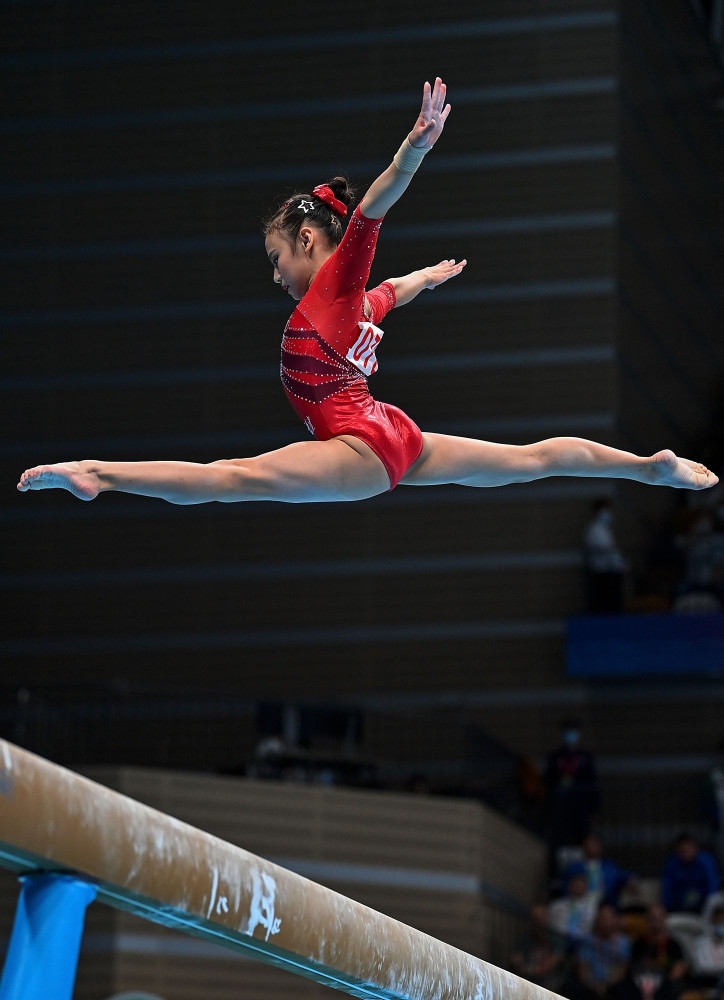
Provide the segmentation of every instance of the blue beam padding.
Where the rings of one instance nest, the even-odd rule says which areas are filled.
[[[69,875],[44,874],[24,877],[9,946],[0,983],[0,1000],[71,1000],[76,973],[86,909],[97,893],[96,886]]]

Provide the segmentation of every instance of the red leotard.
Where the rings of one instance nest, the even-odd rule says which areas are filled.
[[[317,440],[326,440],[344,434],[352,435],[369,445],[385,466],[393,489],[422,452],[422,433],[415,423],[397,407],[375,401],[369,392],[366,376],[377,370],[375,351],[383,333],[375,326],[395,304],[395,290],[388,281],[367,293],[372,313],[370,323],[364,315],[365,284],[369,276],[381,220],[366,219],[357,207],[338,247],[317,273],[308,291],[297,305],[285,328],[281,356],[281,379],[290,403]]]

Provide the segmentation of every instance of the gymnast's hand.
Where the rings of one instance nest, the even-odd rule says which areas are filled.
[[[465,259],[459,262],[452,260],[444,260],[437,264],[422,269],[422,274],[425,276],[427,289],[433,289],[461,272],[466,265],[467,261]]]
[[[413,147],[432,147],[442,132],[451,108],[450,104],[445,105],[446,86],[438,76],[432,89],[429,82],[425,82],[421,109],[415,125],[409,134],[408,140]]]

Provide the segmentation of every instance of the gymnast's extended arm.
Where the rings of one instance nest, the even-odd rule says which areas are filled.
[[[420,269],[400,277],[385,279],[393,286],[395,293],[395,306],[398,307],[406,304],[411,301],[422,291],[426,289],[433,289],[444,282],[461,273],[467,262],[463,260],[459,262],[452,260],[444,260],[437,264]]]
[[[407,188],[415,171],[426,154],[433,146],[441,134],[450,111],[450,104],[445,105],[446,86],[438,76],[432,87],[427,81],[424,86],[422,106],[414,127],[404,141],[390,165],[372,184],[360,203],[360,211],[367,219],[381,219]]]

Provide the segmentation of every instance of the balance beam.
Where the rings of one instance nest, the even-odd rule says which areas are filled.
[[[391,1000],[543,1000],[556,995],[335,892],[8,743],[0,739],[0,864],[19,873],[67,873],[96,885],[98,901],[219,944],[358,997]]]

